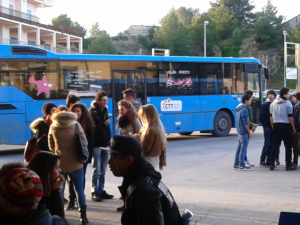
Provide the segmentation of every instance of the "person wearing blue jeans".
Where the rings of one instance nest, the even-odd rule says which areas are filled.
[[[105,181],[105,173],[107,168],[108,158],[108,152],[102,150],[98,147],[108,147],[111,138],[110,123],[110,119],[107,110],[108,94],[104,91],[100,91],[96,93],[95,100],[91,103],[91,107],[89,110],[95,125],[94,130],[94,148],[92,160],[92,164],[93,168],[92,173],[92,188],[91,190],[92,200],[98,202],[104,199],[110,199],[115,196],[107,194],[104,189]]]
[[[264,146],[263,146],[261,155],[260,160],[260,166],[263,167],[269,167],[270,162],[270,158],[272,139],[272,128],[270,120],[270,106],[276,97],[276,94],[274,90],[269,90],[267,93],[267,101],[261,106],[260,115],[260,120],[263,127],[264,137]]]
[[[248,113],[247,106],[251,105],[252,100],[252,96],[250,95],[245,94],[242,98],[242,104],[239,104],[236,109],[237,113],[237,126],[238,140],[238,144],[235,156],[234,169],[237,169],[242,171],[245,170],[251,170],[249,165],[245,163],[245,157],[247,153],[247,149],[249,141],[249,140],[252,136],[252,135],[249,128],[249,118],[248,120],[249,115]]]

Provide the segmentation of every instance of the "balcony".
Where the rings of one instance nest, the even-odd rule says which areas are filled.
[[[54,0],[29,0],[27,1],[32,3],[37,7],[52,7],[54,4]]]
[[[36,45],[35,43],[29,42],[24,42],[15,40],[11,40],[3,38],[0,38],[0,44],[5,44],[22,45],[28,45],[38,47],[55,53],[62,54],[77,54],[79,53],[79,49],[75,48],[77,47],[72,46],[72,50],[67,50],[67,48],[65,46],[59,45],[58,44],[56,48],[54,48],[49,45]]]
[[[39,23],[39,18],[30,14],[27,14],[19,11],[13,10],[10,9],[2,6],[0,6],[0,17],[6,18],[12,20],[18,21],[24,23],[29,24],[48,29],[60,32],[66,34],[74,35],[75,36],[79,37],[83,37],[84,33],[82,29],[72,27],[65,25],[47,25]],[[46,0],[49,1],[53,1],[51,0]]]

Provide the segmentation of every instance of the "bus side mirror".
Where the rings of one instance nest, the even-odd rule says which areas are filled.
[[[269,79],[270,75],[269,74],[269,69],[268,68],[264,68],[264,71],[265,79]]]

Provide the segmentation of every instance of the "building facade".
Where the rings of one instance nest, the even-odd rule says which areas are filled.
[[[54,4],[54,0],[0,0],[0,44],[19,44],[30,45],[40,47],[56,53],[82,53],[83,30],[65,25],[47,25],[39,23],[39,19],[37,16],[37,9],[40,7],[52,7]]]

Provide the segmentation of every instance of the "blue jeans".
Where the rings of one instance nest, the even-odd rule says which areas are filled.
[[[249,135],[247,134],[242,134],[244,135],[238,134],[238,144],[236,152],[235,161],[234,165],[244,165],[244,163],[245,157],[247,153],[247,149],[249,142]]]
[[[83,187],[84,174],[83,167],[79,169],[69,173],[61,173],[65,178],[66,181],[67,179],[67,174],[73,182],[74,189],[75,191],[76,197],[78,201],[79,206],[81,207],[86,205],[86,201],[84,192]],[[65,186],[63,185],[62,189],[63,193],[64,191]]]
[[[264,135],[264,144],[261,155],[260,160],[260,162],[264,162],[268,163],[269,165],[270,161],[271,148],[272,140],[272,128],[268,127],[270,128],[265,129],[265,128],[263,129]],[[267,158],[267,162],[266,161]]]
[[[99,195],[104,191],[105,175],[107,167],[108,162],[109,152],[101,149],[97,147],[96,146],[93,150],[92,164],[93,168],[92,175],[92,191],[91,189],[92,194],[95,193]]]

